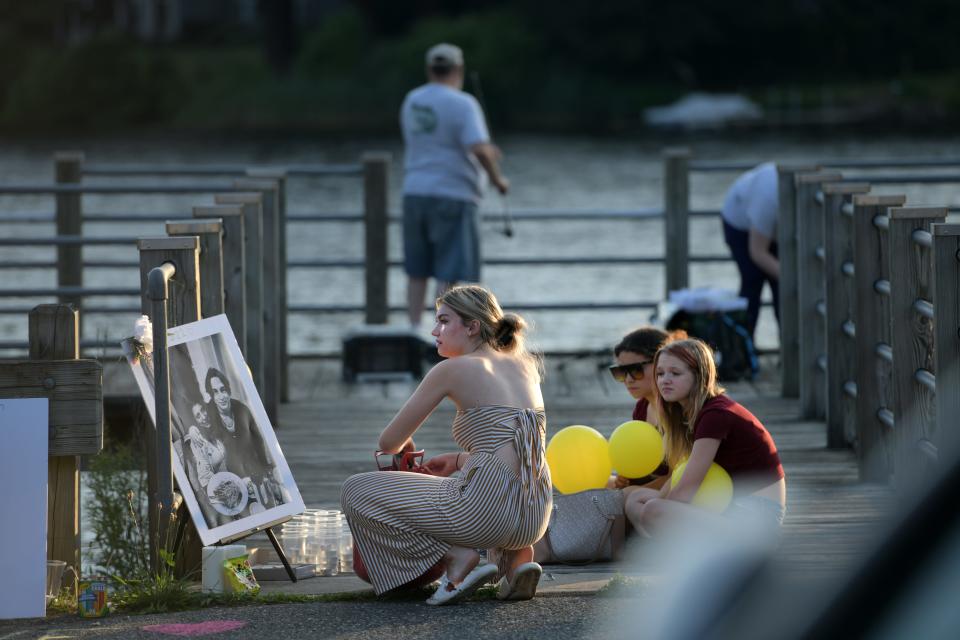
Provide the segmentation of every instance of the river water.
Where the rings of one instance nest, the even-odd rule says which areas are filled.
[[[507,204],[514,214],[531,209],[633,210],[662,206],[662,148],[668,145],[690,145],[697,159],[758,162],[772,160],[814,163],[831,158],[960,157],[960,138],[763,136],[698,139],[655,139],[560,137],[513,135],[497,140],[506,155],[502,166],[514,185],[508,200],[488,194],[482,210],[499,214]],[[207,163],[249,163],[255,165],[356,162],[364,150],[383,150],[392,153],[390,211],[399,211],[402,149],[398,138],[333,141],[304,138],[198,137],[156,136],[6,142],[0,149],[0,179],[5,184],[50,182],[53,176],[52,152],[59,149],[83,150],[90,162]],[[663,269],[656,265],[576,266],[487,267],[482,277],[509,310],[511,303],[658,301],[664,297]],[[500,221],[483,224],[485,257],[662,256],[663,247],[662,221],[646,220],[546,222],[516,221],[512,240],[500,233]],[[624,332],[648,320],[649,311],[536,311],[524,314],[535,323],[534,343],[546,350],[604,349]],[[361,225],[290,223],[287,234],[289,259],[357,259],[363,254],[363,235]],[[288,298],[291,304],[362,304],[363,272],[341,269],[290,270]],[[362,204],[360,181],[354,177],[291,179],[288,194],[288,212],[359,212]],[[363,320],[360,314],[290,315],[289,333],[291,353],[337,352],[343,331]],[[87,213],[188,214],[192,206],[212,203],[210,196],[85,196],[83,206]],[[691,184],[692,209],[717,209],[735,173],[694,174]],[[876,193],[906,193],[911,205],[960,205],[958,185],[883,186]],[[693,254],[725,254],[718,218],[693,218],[689,245]],[[113,340],[131,334],[135,315],[86,315],[85,337]],[[738,279],[732,263],[691,265],[691,285],[736,288]],[[88,269],[84,279],[89,286],[136,287],[139,279],[134,269]],[[147,222],[134,224],[87,224],[84,232],[93,235],[162,235],[162,223]],[[53,199],[47,196],[0,196],[0,213],[53,212]],[[5,270],[8,289],[15,286],[54,287],[54,271]],[[55,259],[53,248],[0,247],[0,261]],[[2,340],[26,340],[27,326],[25,315],[0,315]],[[136,259],[136,249],[132,247],[87,247],[86,259]],[[760,347],[777,347],[777,334],[772,312],[763,312],[756,339]],[[0,232],[8,236],[53,234],[53,224],[5,224]],[[401,269],[389,273],[390,304],[403,305],[405,281]],[[136,306],[134,299],[90,298],[89,305]],[[390,227],[390,258],[401,258],[399,227]],[[53,299],[1,298],[0,305],[24,307]],[[396,314],[390,322],[405,323],[404,315]]]

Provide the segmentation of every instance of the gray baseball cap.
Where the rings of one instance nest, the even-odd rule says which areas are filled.
[[[435,45],[428,50],[426,54],[426,64],[431,67],[436,66],[463,66],[464,62],[462,49],[452,44],[446,43],[441,43]]]

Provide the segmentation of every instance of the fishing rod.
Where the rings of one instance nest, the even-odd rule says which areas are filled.
[[[503,227],[500,232],[507,238],[512,238],[514,234],[513,227],[513,220],[506,194],[501,193]],[[470,74],[475,96],[480,104],[485,116],[488,112],[478,71],[473,70]],[[487,123],[488,132],[490,131],[489,120]]]

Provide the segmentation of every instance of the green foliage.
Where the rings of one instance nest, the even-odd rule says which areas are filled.
[[[47,603],[46,608],[46,613],[48,617],[53,614],[77,614],[77,595],[71,586],[64,586],[53,600]]]
[[[150,589],[125,590],[112,597],[110,601],[111,610],[124,613],[141,614],[193,610],[216,606],[234,606],[339,602],[369,602],[378,600],[372,589],[363,591],[314,595],[277,593],[270,594],[226,593],[202,593],[182,581],[165,585],[162,589],[157,585]],[[391,594],[379,598],[379,600],[402,601],[421,601],[430,595],[427,591],[417,591],[413,593]]]
[[[147,571],[148,542],[143,533],[142,524],[146,516],[143,506],[146,493],[146,474],[140,467],[140,460],[129,447],[119,447],[112,451],[105,451],[92,459],[91,468],[87,475],[91,498],[83,507],[88,512],[96,543],[102,552],[98,567],[86,567],[85,574],[98,573],[132,577]]]
[[[317,108],[369,128],[385,127],[395,131],[398,109],[405,93],[425,81],[425,52],[432,45],[442,41],[456,42],[466,53],[467,77],[465,89],[476,92],[473,73],[479,76],[492,124],[504,122],[517,103],[535,97],[539,88],[529,80],[536,75],[535,67],[544,54],[536,34],[525,26],[514,11],[497,8],[483,13],[469,13],[454,17],[433,17],[419,21],[402,37],[374,40],[370,33],[369,27],[357,11],[347,8],[305,38],[305,46],[298,62],[298,73],[312,82],[299,96],[315,98]]]
[[[10,87],[1,120],[29,128],[96,128],[125,127],[162,122],[171,116],[177,105],[184,97],[184,87],[168,55],[161,50],[153,50],[133,44],[124,38],[113,35],[104,35],[75,48],[39,48],[34,50],[25,68]]]
[[[60,27],[60,19],[68,0],[33,0],[26,2],[19,0],[0,0],[0,15],[3,19],[0,23],[0,37],[7,36],[15,36],[25,42],[51,42]]]
[[[742,91],[765,100],[771,87],[802,97],[804,108],[819,108],[824,93],[851,96],[851,105],[886,121],[947,122],[960,120],[960,96],[954,81],[960,67],[960,41],[953,33],[960,6],[947,0],[917,0],[909,5],[891,0],[809,0],[781,3],[630,0],[554,3],[547,7],[537,0],[410,0],[367,0],[342,3],[315,28],[299,35],[303,44],[291,72],[280,77],[270,69],[257,45],[233,38],[234,46],[151,46],[106,33],[80,45],[57,44],[58,20],[66,10],[67,0],[0,0],[0,118],[0,128],[6,132],[112,130],[136,127],[316,130],[334,133],[397,132],[397,111],[405,93],[424,81],[424,53],[430,45],[446,40],[464,48],[468,75],[464,89],[475,92],[474,73],[481,80],[487,116],[494,134],[511,129],[614,133],[639,127],[643,108],[668,102],[691,90]],[[865,91],[882,97],[882,104],[856,98]],[[882,88],[893,79],[903,86],[902,94]]]
[[[307,35],[304,40],[297,65],[304,74],[312,77],[332,73],[352,73],[361,60],[369,40],[365,22],[359,11],[351,5],[346,5],[343,9],[326,18],[320,27]]]
[[[113,611],[125,613],[153,613],[200,609],[213,606],[232,606],[348,602],[421,602],[432,594],[433,588],[423,588],[395,591],[379,596],[370,589],[359,591],[325,594],[251,593],[203,593],[182,582],[172,583],[162,584],[155,583],[151,588],[127,589],[110,598],[110,606]],[[484,600],[496,600],[497,586],[487,585],[477,591],[474,598]]]
[[[174,575],[173,568],[174,564],[172,554],[161,550],[165,568],[155,573],[141,573],[139,579],[119,580],[117,589],[110,597],[110,605],[113,610],[134,613],[160,613],[195,608],[195,601],[198,595],[193,589],[190,581]]]
[[[100,565],[86,568],[86,575],[102,573],[111,577],[113,588],[110,598],[111,607],[129,611],[146,613],[172,611],[190,608],[194,598],[188,576],[180,577],[175,575],[176,558],[172,550],[177,523],[176,516],[171,516],[163,539],[158,539],[156,552],[161,562],[159,569],[155,570],[150,566],[149,539],[146,530],[146,475],[140,467],[141,458],[129,447],[121,446],[94,457],[87,477],[91,495],[84,508],[88,510],[96,541],[101,550]]]
[[[164,533],[158,532],[155,552],[159,561],[159,567],[151,567],[148,555],[148,537],[144,530],[144,519],[137,511],[134,500],[134,491],[129,491],[126,496],[129,510],[129,520],[135,528],[130,537],[137,541],[130,553],[135,558],[125,571],[112,573],[113,591],[110,597],[111,606],[119,610],[144,613],[156,613],[181,610],[192,607],[195,597],[191,581],[192,575],[177,576],[176,571],[176,557],[173,546],[178,520],[175,513],[170,514]],[[125,546],[122,539],[119,546]],[[158,514],[161,506],[157,505]]]
[[[701,0],[614,0],[554,3],[547,12],[539,0],[517,0],[515,5],[528,24],[533,24],[556,58],[604,75],[634,81],[668,81],[699,88],[746,86],[772,82],[833,79],[855,80],[894,75],[909,66],[914,70],[938,70],[955,66],[960,55],[960,44],[954,34],[960,6],[947,0],[917,0],[909,4],[896,0],[809,0],[790,2],[751,2],[747,0],[712,2]]]
[[[29,50],[19,38],[0,32],[0,78],[4,78],[4,82],[0,83],[0,112],[8,96],[10,87],[17,83],[29,61]]]
[[[454,42],[464,50],[466,69],[465,89],[477,93],[474,78],[479,78],[489,121],[493,124],[502,123],[520,104],[539,103],[543,62],[547,55],[539,36],[527,27],[515,11],[507,9],[496,9],[483,13],[467,14],[454,18],[432,18],[421,21],[402,39],[384,45],[379,52],[379,65],[386,65],[388,60],[402,60],[404,73],[395,77],[402,85],[384,86],[401,96],[412,87],[424,81],[424,54],[430,46],[442,41]]]
[[[172,51],[169,59],[177,75],[187,88],[167,123],[186,128],[227,129],[245,126],[255,126],[262,122],[268,127],[271,112],[262,108],[263,103],[270,103],[274,98],[273,86],[282,81],[272,77],[265,61],[259,51],[251,48],[191,48]]]

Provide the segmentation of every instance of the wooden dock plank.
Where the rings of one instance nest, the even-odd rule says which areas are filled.
[[[756,384],[729,384],[729,394],[757,415],[773,434],[780,450],[788,481],[788,508],[779,560],[803,575],[838,572],[851,565],[866,552],[893,504],[891,489],[884,485],[859,482],[856,455],[849,449],[828,450],[825,423],[800,419],[799,400],[779,398],[779,381],[771,378]],[[301,381],[291,390],[293,402],[282,407],[277,435],[307,506],[338,508],[341,482],[351,474],[374,469],[373,453],[379,433],[413,390],[414,383],[395,382],[382,384],[345,385],[339,381],[339,363],[294,363],[291,379]],[[565,426],[578,423],[593,426],[606,436],[630,417],[633,402],[621,389],[598,382],[595,373],[586,367],[581,372],[564,371],[563,376],[549,375],[544,386],[549,436]],[[425,449],[428,456],[456,449],[449,431],[455,412],[451,403],[442,404],[415,435],[417,446]]]

